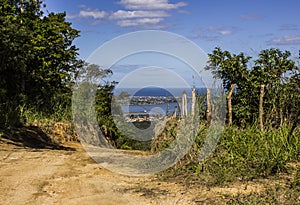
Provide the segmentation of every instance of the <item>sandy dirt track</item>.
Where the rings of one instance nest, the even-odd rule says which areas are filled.
[[[139,178],[134,178],[118,175],[102,168],[91,159],[83,150],[73,151],[59,150],[37,149],[27,149],[11,146],[1,146],[0,157],[1,161],[0,176],[1,185],[0,190],[1,204],[137,204],[146,204],[150,203],[138,195],[129,194],[123,191],[126,186],[132,183],[138,183]]]
[[[154,179],[154,177],[133,177],[117,174],[109,171],[101,167],[91,159],[85,151],[77,143],[72,145],[76,150],[68,150],[56,149],[58,150],[47,149],[25,148],[21,146],[16,146],[0,140],[0,204],[101,204],[105,205],[126,204],[194,204],[185,196],[186,192],[178,185],[174,184],[165,184]]]
[[[20,143],[6,139],[0,137],[0,205],[37,204],[70,204],[74,204],[125,205],[144,205],[149,204],[158,205],[162,204],[167,205],[220,204],[227,204],[224,196],[242,194],[248,194],[263,191],[265,186],[261,182],[237,183],[223,187],[209,187],[199,184],[191,187],[172,181],[163,181],[159,180],[154,176],[141,176],[137,177],[121,175],[110,171],[102,167],[93,160],[83,149],[80,143],[65,144],[64,147],[36,148],[24,147],[24,142]],[[271,180],[269,184],[275,184]]]

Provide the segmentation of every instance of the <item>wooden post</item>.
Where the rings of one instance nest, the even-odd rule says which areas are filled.
[[[24,0],[20,0],[20,10],[22,14],[24,11]],[[22,24],[22,19],[21,22]]]
[[[173,118],[175,119],[177,116],[178,107],[176,106],[175,105],[174,110],[172,117]]]
[[[191,111],[191,115],[194,116],[195,114],[195,110],[196,96],[196,91],[194,87],[192,90],[192,100]]]
[[[262,84],[260,90],[259,106],[259,127],[262,132],[264,128],[263,123],[263,117],[264,113],[263,104],[263,100],[265,92],[265,86],[266,85]]]
[[[228,122],[229,125],[232,125],[232,99],[231,99],[235,86],[236,85],[232,84],[230,90],[230,91],[227,97],[228,105],[228,113],[229,117]]]
[[[208,126],[210,126],[212,117],[212,113],[211,102],[211,94],[210,89],[207,88],[207,120]]]
[[[181,105],[179,104],[181,104],[180,100],[180,96],[177,100],[177,109],[179,116],[181,112]]]
[[[187,96],[185,91],[183,91],[182,96],[182,102],[181,113],[182,117],[186,116],[187,114]]]

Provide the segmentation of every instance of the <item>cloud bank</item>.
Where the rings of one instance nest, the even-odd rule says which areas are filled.
[[[93,10],[81,5],[81,9],[77,15],[69,16],[67,18],[73,19],[90,18],[94,20],[102,20],[111,21],[115,24],[121,27],[127,27],[150,28],[163,28],[164,26],[163,21],[167,18],[171,16],[170,10],[175,10],[179,13],[182,13],[182,10],[177,10],[185,6],[188,4],[185,2],[170,3],[169,0],[119,0],[116,4],[124,8],[116,11],[107,11]]]
[[[289,35],[287,36],[280,37],[278,38],[274,38],[266,42],[269,45],[278,45],[276,46],[285,45],[300,45],[300,35]]]

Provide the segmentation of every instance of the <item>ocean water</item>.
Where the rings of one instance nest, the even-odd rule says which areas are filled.
[[[157,104],[145,105],[121,105],[123,113],[147,113],[153,115],[159,115],[157,114],[165,115],[169,113],[169,114],[173,114],[175,109],[175,106],[178,106],[177,102],[174,102],[170,103]]]
[[[169,88],[149,87],[143,88],[124,88],[118,89],[113,91],[115,96],[118,96],[121,92],[125,92],[129,93],[131,97],[136,96],[140,96],[144,97],[149,96],[154,96],[159,97],[164,96],[169,97],[173,96],[176,102],[164,103],[160,104],[156,104],[126,105],[121,105],[123,113],[147,113],[153,115],[160,114],[164,115],[169,114],[173,114],[176,106],[180,108],[181,106],[181,98],[184,91],[187,93],[187,107],[189,112],[191,108],[191,104],[192,88]],[[206,88],[196,88],[197,93],[200,95],[206,95]],[[212,95],[222,92],[222,90],[215,89],[211,89]],[[180,114],[179,111],[178,109],[178,114]]]
[[[179,102],[179,108],[181,105],[180,103],[181,99],[182,93],[185,91],[187,94],[187,102],[188,110],[190,109],[191,105],[191,97],[192,89],[190,88],[165,88],[151,87],[148,87],[144,88],[140,88],[142,89],[135,88],[119,89],[115,91],[114,95],[118,95],[122,92],[127,92],[132,96],[144,96],[142,97],[151,96],[158,96],[156,97],[164,96],[168,97],[173,96],[176,100],[180,99],[179,101],[159,104],[127,105],[121,105],[123,113],[148,113],[152,115],[156,115],[159,114],[164,115],[169,114],[173,114],[176,106],[178,107],[178,102]],[[199,88],[195,90],[200,94],[206,94],[206,88]],[[178,111],[177,115],[178,113],[179,115],[179,109]]]
[[[113,91],[116,96],[120,94],[122,92],[126,92],[130,94],[132,96],[166,96],[181,97],[183,92],[185,91],[187,94],[187,96],[191,96],[192,90],[192,88],[170,88],[150,87],[145,87],[143,88],[117,88],[117,89]],[[196,90],[198,93],[199,94],[206,94],[206,88],[196,88]]]

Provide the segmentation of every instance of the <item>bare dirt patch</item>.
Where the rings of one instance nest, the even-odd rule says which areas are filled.
[[[244,183],[234,183],[220,187],[208,187],[201,183],[188,186],[181,182],[182,179],[166,181],[159,180],[156,176],[145,176],[134,177],[117,174],[105,169],[95,162],[83,149],[80,143],[68,143],[61,146],[53,145],[49,145],[36,148],[20,141],[0,137],[0,198],[1,204],[101,204],[105,205],[124,204],[132,204],[136,205],[151,204],[224,204],[236,196],[264,192],[267,185],[272,187],[274,183],[282,183],[282,180],[286,180],[284,177],[277,182],[273,180],[263,180]],[[125,151],[129,154],[135,154],[134,151]],[[142,152],[138,154],[146,155],[147,153]],[[41,141],[47,141],[45,138]]]

